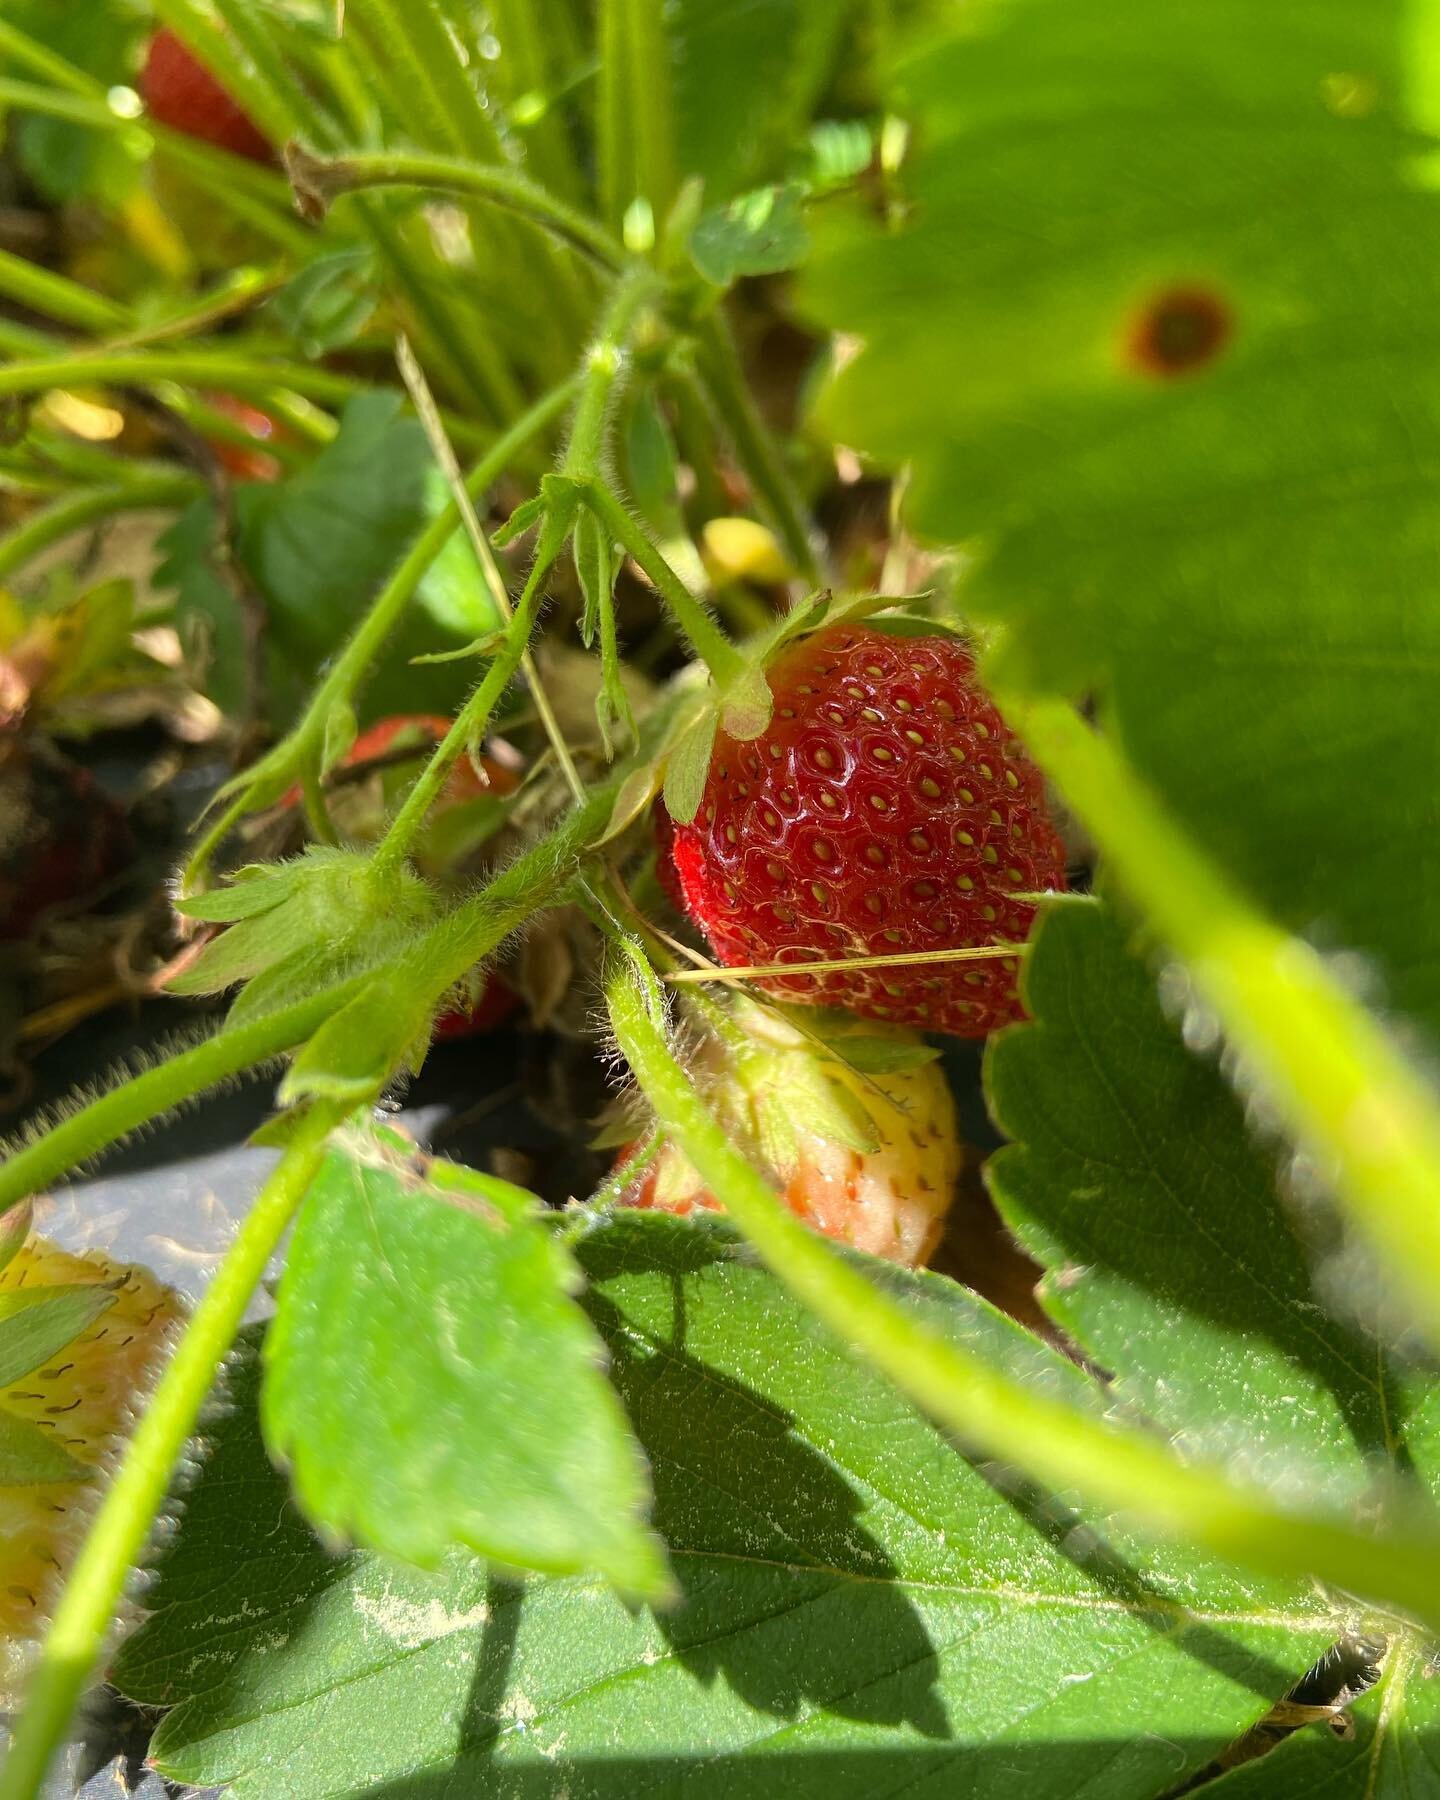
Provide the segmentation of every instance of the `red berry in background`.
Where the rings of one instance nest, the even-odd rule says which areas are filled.
[[[508,1019],[520,1004],[520,997],[503,976],[492,970],[487,971],[484,984],[474,1004],[468,1008],[453,1008],[439,1015],[432,1030],[435,1042],[452,1042],[483,1034]]]
[[[281,429],[270,415],[232,395],[213,394],[207,397],[209,405],[226,416],[255,440],[253,447],[217,437],[208,440],[218,461],[236,480],[272,482],[282,474],[282,463],[263,446],[279,436]]]
[[[248,115],[182,41],[167,28],[160,29],[151,40],[140,79],[140,89],[150,115],[160,124],[250,160],[269,164],[274,158],[271,145]]]
[[[762,737],[743,743],[719,732],[699,810],[691,824],[661,823],[661,859],[668,853],[685,909],[708,937],[718,961],[731,966],[913,953],[1026,938],[1035,908],[1017,895],[1065,887],[1065,853],[1047,812],[1042,780],[976,679],[972,652],[962,641],[945,635],[906,637],[841,622],[791,644],[768,669],[775,714]],[[975,1038],[1023,1016],[1016,992],[1017,959],[1005,959],[769,978],[762,984],[779,998],[847,1008],[862,1016]]]

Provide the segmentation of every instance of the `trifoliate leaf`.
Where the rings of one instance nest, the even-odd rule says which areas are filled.
[[[162,1772],[190,1783],[233,1782],[233,1800],[270,1800],[281,1767],[290,1800],[368,1792],[558,1792],[621,1800],[643,1791],[859,1798],[896,1789],[1066,1800],[1085,1789],[1108,1800],[1150,1800],[1181,1785],[1284,1693],[1332,1637],[1330,1608],[1302,1587],[1258,1580],[1128,1536],[1120,1525],[1019,1487],[996,1467],[976,1468],[760,1267],[723,1223],[630,1212],[598,1224],[574,1244],[590,1286],[585,1305],[610,1350],[612,1377],[652,1463],[656,1522],[682,1593],[673,1609],[628,1611],[598,1579],[535,1577],[515,1587],[458,1558],[431,1575],[374,1555],[329,1558],[305,1531],[257,1442],[252,1377],[242,1371],[147,1600],[152,1617],[120,1652],[118,1683],[147,1704],[175,1707],[151,1745]],[[1087,1376],[947,1280],[862,1265],[934,1327],[1054,1397],[1094,1394]],[[363,1219],[332,1252],[340,1280],[361,1257],[382,1277]],[[367,1358],[360,1336],[343,1353]]]

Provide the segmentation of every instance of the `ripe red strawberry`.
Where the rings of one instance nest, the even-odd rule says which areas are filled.
[[[752,1048],[737,1056],[707,1039],[697,1071],[706,1082],[709,1099],[734,1141],[750,1145],[778,1191],[798,1217],[827,1237],[909,1267],[921,1266],[937,1244],[964,1160],[953,1100],[938,1062],[861,1076],[843,1062],[818,1055],[782,1020],[743,1006],[733,1016],[747,1027]],[[686,1215],[698,1209],[725,1210],[684,1156],[668,1142],[621,1200],[623,1204]]]
[[[140,79],[141,92],[151,116],[162,125],[250,160],[265,163],[273,161],[272,147],[249,116],[205,66],[199,62],[180,38],[164,27],[151,39]]]
[[[691,824],[661,825],[662,864],[668,853],[685,910],[705,932],[719,961],[730,966],[920,952],[1026,938],[1034,907],[1016,895],[1065,886],[1065,854],[1047,813],[1042,780],[976,679],[972,651],[949,635],[906,637],[843,621],[790,644],[767,671],[775,703],[772,721],[760,738],[743,743],[719,732],[699,810]],[[764,985],[782,999],[847,1007],[863,1016],[976,1038],[1019,1017],[1015,958],[768,978]]]

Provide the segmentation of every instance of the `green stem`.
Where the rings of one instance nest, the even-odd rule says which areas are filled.
[[[695,654],[705,663],[720,686],[738,677],[744,667],[744,659],[716,624],[701,601],[686,588],[680,578],[602,480],[593,477],[580,483],[585,503],[657,589]]]
[[[0,250],[0,295],[58,322],[81,331],[100,334],[122,329],[131,322],[131,315],[125,307],[92,290],[14,254]]]
[[[424,151],[356,152],[330,160],[291,153],[291,170],[300,190],[327,206],[344,193],[398,187],[440,191],[485,200],[532,222],[609,269],[619,269],[626,255],[621,245],[585,215],[510,168]]]
[[[407,855],[429,811],[443,789],[452,768],[470,744],[482,738],[492,714],[528,651],[544,583],[568,536],[570,520],[553,512],[547,513],[540,530],[535,559],[502,644],[485,675],[472,692],[405,799],[373,855],[377,869],[392,867]]]
[[[600,0],[598,29],[600,53],[599,138],[598,156],[602,211],[612,227],[618,230],[632,201],[638,197],[648,201],[655,221],[663,217],[674,194],[676,182],[672,82],[662,0]]]
[[[167,348],[161,349],[79,353],[13,362],[0,366],[0,395],[42,392],[53,387],[74,387],[85,383],[151,386],[164,380],[212,391],[231,393],[263,405],[268,395],[273,404],[277,387],[329,405],[339,405],[369,388],[363,381],[314,365],[211,351]],[[468,420],[445,414],[446,426],[456,440],[471,446],[488,435]]]
[[[306,759],[318,755],[333,707],[352,698],[434,562],[461,523],[457,505],[451,501],[421,532],[317,687],[293,732],[241,779],[240,792],[205,835],[187,865],[182,881],[184,891],[191,891],[218,845],[246,812],[277,797],[291,783]],[[575,378],[542,397],[489,448],[466,477],[466,490],[474,500],[489,489],[520,452],[562,414],[575,393]]]
[[[1315,949],[1261,917],[1172,820],[1106,737],[1094,731],[1063,701],[1004,697],[1005,715],[1084,822],[1122,886],[1184,962],[1199,997],[1214,1013],[1290,1132],[1332,1178],[1339,1198],[1382,1259],[1433,1345],[1440,1346],[1440,1114],[1434,1089],[1402,1054],[1387,1031],[1328,969]]]
[[[999,1458],[1055,1490],[1078,1489],[1103,1507],[1252,1566],[1301,1578],[1314,1577],[1383,1600],[1440,1624],[1440,1533],[1417,1522],[1399,1521],[1383,1535],[1365,1535],[1332,1518],[1287,1512],[1213,1468],[1181,1463],[1154,1436],[1114,1426],[1040,1394],[953,1341],[938,1336],[796,1219],[730,1142],[667,1046],[660,986],[638,948],[628,943],[613,961],[605,988],[617,1041],[666,1134],[682,1151],[779,1278],[844,1342],[862,1352],[931,1415],[981,1452]]]
[[[21,67],[25,67],[48,83],[80,96],[103,100],[105,92],[104,84],[95,77],[80,69],[37,40],[20,31],[17,27],[0,18],[0,48]]]
[[[0,105],[104,131],[127,133],[145,132],[168,159],[185,169],[198,185],[230,211],[286,249],[306,256],[314,251],[315,235],[291,214],[289,189],[281,177],[255,163],[161,126],[149,119],[139,121],[116,114],[100,91],[51,87],[0,77]]]
[[[756,406],[723,315],[715,311],[698,327],[699,375],[710,400],[751,485],[779,533],[796,568],[812,586],[823,586],[826,579],[815,549],[815,534],[801,496]]]
[[[603,465],[611,417],[621,389],[632,337],[639,312],[657,291],[657,279],[649,269],[639,265],[619,282],[585,358],[583,384],[570,428],[563,465],[563,472],[579,480],[597,475]]]
[[[248,356],[223,352],[169,348],[82,352],[11,363],[0,368],[0,394],[19,394],[87,384],[148,385],[167,380],[259,400],[269,388],[282,384],[312,399],[338,405],[365,388],[362,382],[310,364],[257,360]]]
[[[242,1026],[222,1030],[160,1065],[127,1080],[63,1120],[31,1144],[11,1154],[0,1166],[0,1213],[24,1199],[43,1192],[66,1173],[89,1162],[133,1132],[240,1073],[264,1064],[305,1040],[365,986],[365,977],[357,977]]]
[[[131,1569],[142,1554],[184,1448],[269,1261],[324,1160],[327,1139],[346,1114],[342,1107],[317,1104],[301,1120],[195,1311],[136,1426],[59,1599],[0,1780],[0,1800],[33,1800],[101,1653]]]
[[[0,582],[5,580],[37,554],[95,521],[122,512],[184,506],[204,492],[204,484],[194,477],[179,471],[76,493],[33,515],[0,539]]]
[[[558,891],[569,882],[606,828],[621,780],[617,777],[588,793],[586,800],[566,815],[542,841],[528,850],[480,892],[453,909],[400,963],[403,985],[432,1003],[465,977],[475,963],[495,949],[506,935],[525,924],[540,907],[553,903]]]

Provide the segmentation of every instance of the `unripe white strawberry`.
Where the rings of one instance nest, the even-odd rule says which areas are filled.
[[[775,1013],[744,1002],[730,1016],[745,1034],[741,1047],[708,1037],[695,1072],[722,1123],[754,1156],[793,1211],[821,1234],[911,1268],[925,1263],[939,1239],[964,1161],[954,1104],[942,1071],[914,1033],[842,1026],[828,1039],[836,1054],[827,1054]],[[687,1214],[698,1208],[723,1209],[723,1199],[710,1192],[683,1154],[668,1142],[623,1198],[625,1204]]]
[[[32,1424],[88,1471],[110,1463],[161,1363],[170,1331],[182,1314],[180,1299],[145,1269],[112,1261],[96,1251],[77,1257],[33,1234],[0,1271],[0,1298],[29,1289],[104,1285],[114,1299],[72,1340],[0,1392],[0,1410]],[[28,1643],[43,1630],[92,1512],[99,1484],[98,1479],[0,1485],[0,1700],[8,1701],[26,1661]]]

